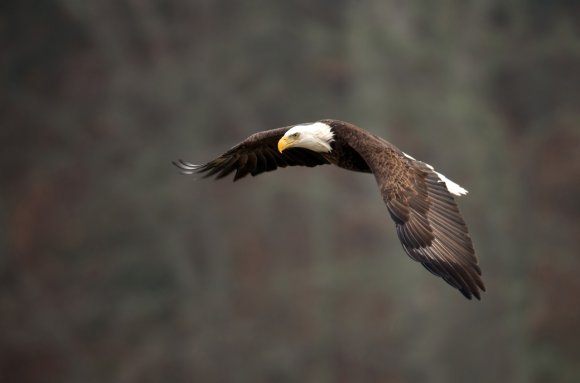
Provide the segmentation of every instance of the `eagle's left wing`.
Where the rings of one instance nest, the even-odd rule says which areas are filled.
[[[318,165],[329,164],[328,160],[320,154],[303,148],[291,148],[280,153],[277,148],[278,141],[290,127],[276,129],[255,133],[233,147],[218,157],[202,165],[198,165],[179,160],[172,163],[179,168],[183,174],[203,173],[205,178],[213,176],[219,179],[224,177],[235,171],[234,182],[250,174],[255,176],[264,172],[276,170],[278,167],[297,166],[313,167]]]

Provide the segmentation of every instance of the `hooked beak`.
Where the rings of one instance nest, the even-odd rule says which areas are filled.
[[[278,149],[281,154],[285,149],[286,149],[292,146],[293,142],[288,136],[283,136],[278,142]]]

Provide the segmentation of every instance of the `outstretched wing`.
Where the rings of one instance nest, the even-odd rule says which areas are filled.
[[[281,153],[277,149],[277,143],[284,134],[291,127],[286,127],[255,133],[212,161],[199,165],[192,164],[181,160],[172,163],[179,168],[183,174],[203,173],[205,178],[215,176],[216,180],[224,177],[235,171],[234,182],[250,174],[253,176],[282,167],[291,166],[305,166],[312,167],[329,163],[321,154],[302,148],[290,148]]]
[[[412,259],[419,262],[432,273],[443,278],[447,283],[456,288],[469,300],[474,296],[480,300],[480,291],[486,291],[481,278],[481,272],[467,227],[459,211],[453,196],[448,190],[444,179],[427,165],[407,157],[395,148],[390,146],[383,151],[364,158],[373,171],[390,215],[395,222],[397,233],[405,251]]]

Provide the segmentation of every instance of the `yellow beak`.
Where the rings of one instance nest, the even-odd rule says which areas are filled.
[[[292,146],[293,142],[289,137],[285,136],[283,136],[278,142],[278,149],[281,154],[287,148]]]

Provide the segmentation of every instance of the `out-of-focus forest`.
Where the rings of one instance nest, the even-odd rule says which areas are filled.
[[[575,1],[510,0],[506,1],[271,1],[133,0],[123,1],[3,1],[0,7],[0,381],[5,382],[532,382],[578,382],[580,370],[580,8]],[[256,131],[324,118],[347,120],[384,137],[412,156],[430,163],[471,192],[458,200],[474,241],[488,290],[481,302],[468,300],[405,255],[372,176],[327,167],[285,169],[239,182],[198,180],[180,175],[169,161],[180,157],[195,163],[207,161]]]

